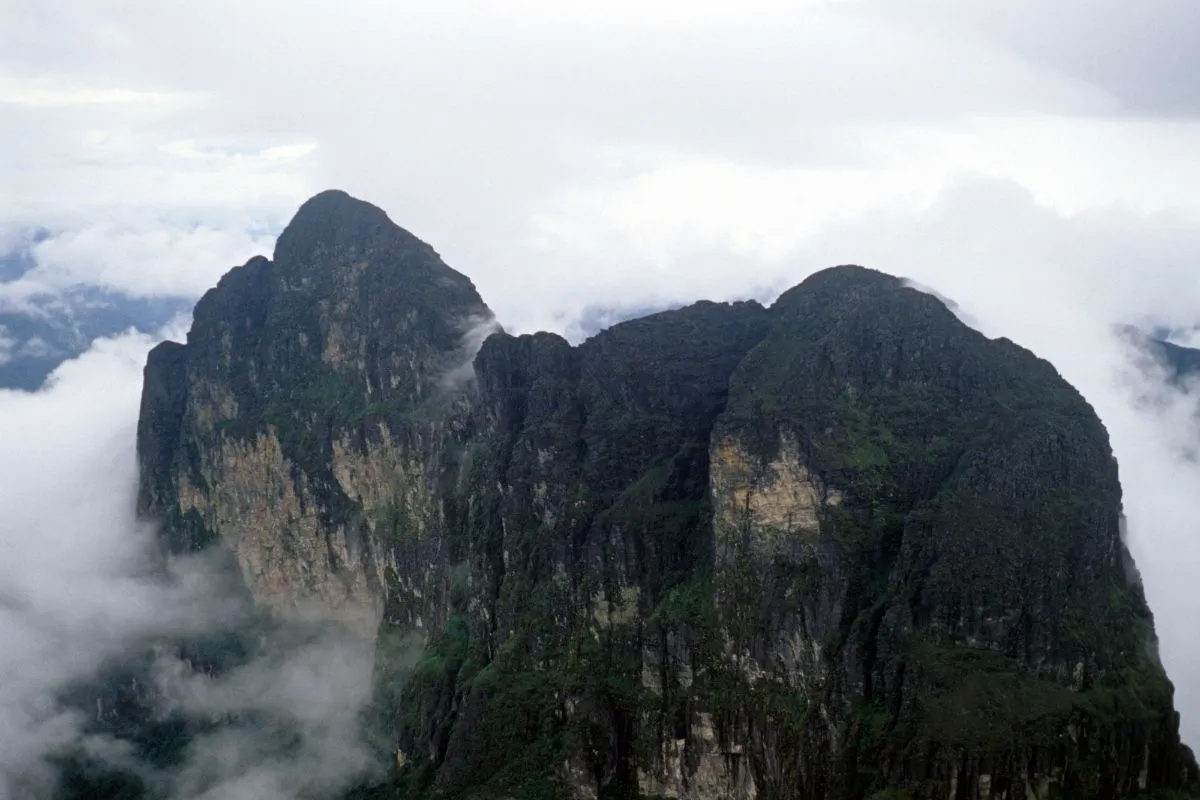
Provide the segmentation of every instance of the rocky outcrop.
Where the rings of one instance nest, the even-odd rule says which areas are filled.
[[[198,303],[186,346],[166,342],[151,353],[146,370],[139,447],[143,479],[139,502],[141,512],[164,519],[172,548],[196,548],[217,541],[235,554],[244,581],[256,600],[279,614],[337,619],[372,637],[381,617],[389,578],[395,580],[397,565],[422,552],[422,530],[437,521],[441,510],[432,500],[445,430],[462,410],[453,382],[479,346],[478,329],[491,330],[491,314],[468,279],[446,266],[430,247],[391,223],[380,209],[338,192],[326,192],[305,203],[278,242],[272,261],[259,257],[232,271]],[[403,583],[419,595],[425,582],[410,572]]]
[[[377,635],[377,709],[394,746],[395,773],[379,797],[978,798],[1118,797],[1195,787],[1196,765],[1179,741],[1171,687],[1154,653],[1153,624],[1119,532],[1121,493],[1106,433],[1090,406],[1045,362],[1006,340],[989,340],[960,323],[940,301],[872,269],[838,267],[815,274],[771,305],[702,303],[621,323],[574,347],[554,334],[513,337],[498,330],[469,282],[375,208],[334,191],[305,203],[268,259],[235,269],[199,303],[187,345],[163,344],[149,358],[139,437],[142,511],[163,520],[169,548],[225,547],[258,603],[284,615],[310,614]],[[415,667],[395,661],[396,642],[417,634],[426,646]]]

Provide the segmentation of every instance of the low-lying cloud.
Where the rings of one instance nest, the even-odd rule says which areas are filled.
[[[155,685],[161,696],[161,712],[218,719],[249,718],[249,724],[227,725],[210,734],[197,737],[189,747],[185,766],[162,777],[161,782],[170,788],[172,797],[247,800],[291,800],[304,797],[327,798],[346,788],[348,783],[376,773],[379,766],[365,737],[362,712],[370,697],[373,644],[347,634],[328,631],[307,641],[285,643],[218,678],[199,671],[176,655],[164,655],[154,665]]]
[[[132,775],[164,797],[281,800],[334,791],[369,774],[376,765],[360,724],[360,713],[368,700],[373,653],[370,644],[338,631],[285,629],[247,640],[251,655],[231,670],[213,672],[158,643],[216,635],[254,624],[251,611],[227,585],[228,575],[211,554],[162,561],[152,525],[135,519],[135,431],[142,370],[146,353],[159,337],[133,333],[96,341],[84,355],[62,364],[39,392],[0,391],[0,487],[0,529],[5,557],[0,563],[0,765],[0,799],[38,800],[53,797],[62,760],[70,756]],[[153,718],[191,719],[192,737],[168,770],[106,733],[102,723],[121,687],[96,682],[156,651],[144,690],[145,712]],[[87,705],[64,699],[70,694],[92,698]]]
[[[456,362],[441,376],[439,383],[443,388],[454,390],[469,382],[475,377],[474,360],[486,339],[492,334],[503,330],[498,320],[493,316],[476,315],[463,320],[460,324],[463,331]]]

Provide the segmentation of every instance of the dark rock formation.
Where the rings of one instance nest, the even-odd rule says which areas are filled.
[[[771,305],[702,303],[618,324],[575,347],[553,334],[514,337],[497,330],[470,282],[374,207],[331,191],[306,202],[267,258],[236,268],[200,301],[186,346],[162,345],[148,362],[139,438],[142,512],[162,518],[171,548],[219,543],[235,554],[243,582],[260,604],[285,617],[315,603],[323,616],[377,636],[377,713],[395,743],[396,773],[378,797],[995,798],[1115,797],[1195,787],[1197,767],[1179,740],[1170,684],[1156,658],[1152,619],[1119,533],[1121,493],[1105,430],[1089,405],[1046,362],[1006,340],[989,340],[965,326],[938,300],[879,272],[846,265],[814,274]],[[397,667],[394,643],[417,632],[427,647],[414,669]]]

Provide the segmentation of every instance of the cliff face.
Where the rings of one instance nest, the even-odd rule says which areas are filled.
[[[784,798],[931,797],[976,798],[1118,797],[1194,786],[1196,766],[1178,738],[1171,687],[1155,657],[1153,623],[1119,532],[1120,489],[1105,430],[1090,407],[1047,363],[1005,340],[989,340],[961,324],[939,301],[871,269],[838,267],[815,274],[766,309],[756,303],[702,303],[616,325],[576,347],[551,334],[515,337],[496,330],[471,283],[373,207],[332,191],[305,203],[268,259],[235,269],[199,303],[187,345],[161,344],[147,365],[139,439],[142,512],[162,518],[167,547],[228,547],[252,596],[274,612],[337,620],[377,637],[377,709],[395,743],[396,774],[377,796]],[[396,643],[416,631],[426,645],[417,667],[400,669]]]
[[[407,550],[393,546],[395,520],[401,516],[419,541],[425,528],[439,525],[440,510],[432,500],[444,429],[459,414],[464,400],[456,385],[492,315],[467,278],[445,266],[430,247],[392,224],[381,210],[339,192],[326,192],[306,202],[278,241],[272,261],[259,257],[232,271],[199,301],[186,347],[164,342],[149,357],[139,429],[140,511],[165,518],[169,544],[176,549],[201,547],[217,538],[235,554],[246,583],[259,603],[282,614],[317,614],[373,634],[380,618],[386,580],[400,560],[424,561],[419,544]],[[414,592],[423,579],[410,572],[405,577]]]

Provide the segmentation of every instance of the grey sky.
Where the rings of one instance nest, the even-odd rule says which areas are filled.
[[[1132,545],[1144,575],[1191,743],[1200,746],[1200,650],[1191,633],[1200,605],[1193,576],[1200,572],[1200,467],[1183,456],[1197,435],[1193,414],[1199,401],[1138,370],[1108,328],[1122,321],[1193,327],[1200,313],[1200,5],[1193,0],[1092,1],[821,0],[511,0],[507,2],[254,0],[0,0],[0,242],[33,225],[55,231],[35,252],[39,266],[21,285],[0,284],[0,302],[81,282],[107,285],[130,293],[198,295],[231,266],[270,249],[273,236],[304,198],[323,188],[338,187],[378,204],[472,278],[507,328],[571,330],[585,310],[770,294],[825,266],[853,261],[913,278],[950,297],[989,335],[1006,335],[1051,360],[1096,406],[1109,429],[1121,466]],[[0,498],[0,535],[11,535],[13,512]],[[3,403],[4,415],[32,414],[36,404]]]
[[[1200,185],[1200,163],[1190,157],[1196,131],[1188,122],[1146,123],[1163,84],[1188,86],[1187,73],[1171,75],[1169,57],[1190,6],[1185,2],[1067,4],[918,2],[914,4],[757,0],[747,3],[547,2],[301,2],[282,8],[273,0],[166,4],[146,0],[7,3],[14,23],[0,31],[0,98],[11,178],[0,205],[9,225],[22,221],[85,228],[91,270],[146,291],[199,291],[239,257],[264,249],[244,229],[277,227],[300,200],[331,184],[376,201],[478,280],[502,315],[519,326],[529,297],[545,297],[545,310],[570,315],[605,288],[575,286],[572,263],[596,252],[581,240],[648,191],[665,219],[650,236],[617,219],[617,235],[638,245],[637,267],[669,270],[668,233],[700,228],[720,250],[795,249],[810,226],[892,201],[920,210],[950,175],[966,170],[1017,180],[1045,201],[1071,210],[1120,201],[1152,209],[1200,205],[1189,186]],[[747,206],[729,182],[775,211],[774,227],[732,219]],[[1147,66],[1142,72],[1103,66],[1131,47]],[[1144,86],[1113,85],[1107,74],[1147,75]],[[190,226],[199,220],[212,229],[194,237]],[[1130,45],[1129,30],[1149,32]]]
[[[990,38],[1044,68],[1054,69],[1095,86],[1117,98],[1128,113],[1152,116],[1195,118],[1200,114],[1200,83],[1189,78],[1200,70],[1200,54],[1195,46],[1196,31],[1200,29],[1200,4],[1179,0],[1146,0],[1136,3],[1081,0],[1062,0],[1052,3],[1029,0],[1009,2],[956,3],[952,0],[922,0],[901,4],[871,0],[880,11],[923,14],[931,19]]]

